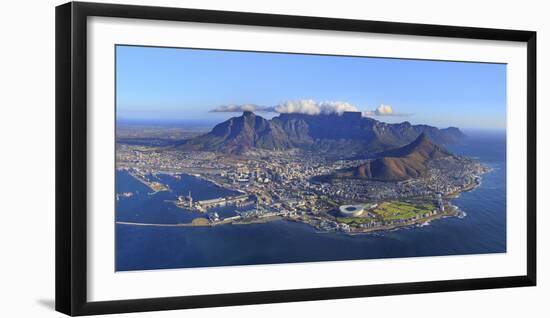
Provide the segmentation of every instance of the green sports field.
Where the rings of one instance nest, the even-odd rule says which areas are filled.
[[[436,209],[434,204],[430,202],[418,202],[394,201],[387,201],[379,204],[372,212],[374,213],[384,221],[391,221],[403,219],[409,219],[414,217],[419,214],[421,215],[426,213],[431,212]]]

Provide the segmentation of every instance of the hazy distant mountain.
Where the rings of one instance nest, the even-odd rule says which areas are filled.
[[[400,181],[421,176],[427,171],[427,163],[431,160],[444,157],[453,156],[448,151],[432,143],[428,138],[426,133],[422,133],[418,138],[408,145],[382,153],[380,157],[365,164],[335,174],[335,177],[345,177],[360,178],[384,181]]]
[[[271,150],[297,148],[315,150],[323,153],[336,152],[362,154],[379,152],[399,147],[407,144],[414,140],[419,134],[424,133],[432,140],[439,144],[446,144],[459,142],[465,137],[458,128],[439,129],[435,127],[424,125],[412,125],[407,122],[396,124],[385,123],[369,118],[362,117],[360,112],[345,112],[341,115],[324,115],[282,114],[269,120],[248,111],[239,116],[231,118],[217,125],[207,134],[189,140],[180,148],[187,149],[214,151],[237,154],[258,148]]]

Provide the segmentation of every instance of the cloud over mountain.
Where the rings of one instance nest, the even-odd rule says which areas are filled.
[[[273,108],[260,106],[253,104],[232,104],[230,105],[221,105],[211,110],[210,112],[242,112],[246,111],[259,112],[271,112]]]
[[[408,116],[411,114],[400,113],[394,112],[393,107],[390,105],[384,104],[380,104],[375,110],[369,111],[364,111],[363,114],[364,117],[381,116]]]
[[[278,105],[274,106],[274,111],[278,113],[296,113],[312,115],[327,114],[340,114],[346,111],[358,111],[357,107],[356,107],[351,104],[346,102],[336,101],[329,101],[317,102],[308,98],[303,100],[299,100],[287,101]]]
[[[346,111],[359,111],[358,108],[351,104],[346,102],[336,101],[326,101],[318,102],[311,99],[304,99],[300,100],[292,100],[283,102],[273,106],[261,106],[254,104],[243,104],[221,105],[210,111],[213,112],[241,112],[245,111],[260,112],[268,112],[283,113],[287,114],[292,113],[296,113],[312,115],[327,114],[340,114]]]
[[[341,114],[348,111],[356,112],[360,111],[359,108],[350,103],[341,101],[323,101],[319,102],[311,99],[301,99],[299,100],[289,100],[273,106],[262,106],[254,104],[241,104],[221,105],[210,111],[213,112],[242,112],[246,111],[259,112],[272,112],[282,114],[289,114],[294,113],[312,115]],[[394,111],[392,105],[381,104],[374,110],[362,111],[363,117],[382,116],[407,116],[411,114],[398,113]]]

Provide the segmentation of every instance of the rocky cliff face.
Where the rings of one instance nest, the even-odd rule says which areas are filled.
[[[244,112],[241,116],[231,118],[217,125],[208,133],[190,140],[180,147],[186,149],[217,151],[235,154],[243,153],[254,148],[275,150],[280,149],[300,148],[323,152],[333,151],[365,154],[383,151],[406,145],[423,133],[436,143],[443,144],[459,142],[465,136],[456,128],[440,129],[425,125],[412,125],[407,122],[396,124],[391,124],[380,122],[371,118],[361,117],[360,113],[346,112],[341,115],[322,115],[282,114],[270,120],[266,119],[251,112]]]

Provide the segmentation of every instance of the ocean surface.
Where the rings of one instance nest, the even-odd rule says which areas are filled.
[[[463,193],[451,202],[468,214],[463,218],[452,217],[432,221],[429,225],[406,228],[393,231],[350,236],[342,233],[316,233],[314,228],[306,224],[284,221],[278,221],[260,224],[234,225],[224,225],[212,227],[151,227],[116,224],[116,271],[262,264],[367,259],[496,253],[506,253],[506,141],[504,132],[467,132],[469,139],[463,144],[446,147],[452,152],[477,159],[491,167],[493,171],[483,175],[481,185],[474,190]],[[158,176],[163,183],[167,183],[173,191],[150,194],[151,190],[124,171],[116,171],[116,192],[134,192],[133,196],[128,198],[122,197],[116,202],[116,221],[148,223],[185,223],[203,214],[179,209],[171,202],[179,195],[187,195],[190,190],[194,200],[213,198],[234,193],[198,178],[185,175],[180,179],[167,175]],[[235,206],[215,209],[223,217],[234,215]]]

